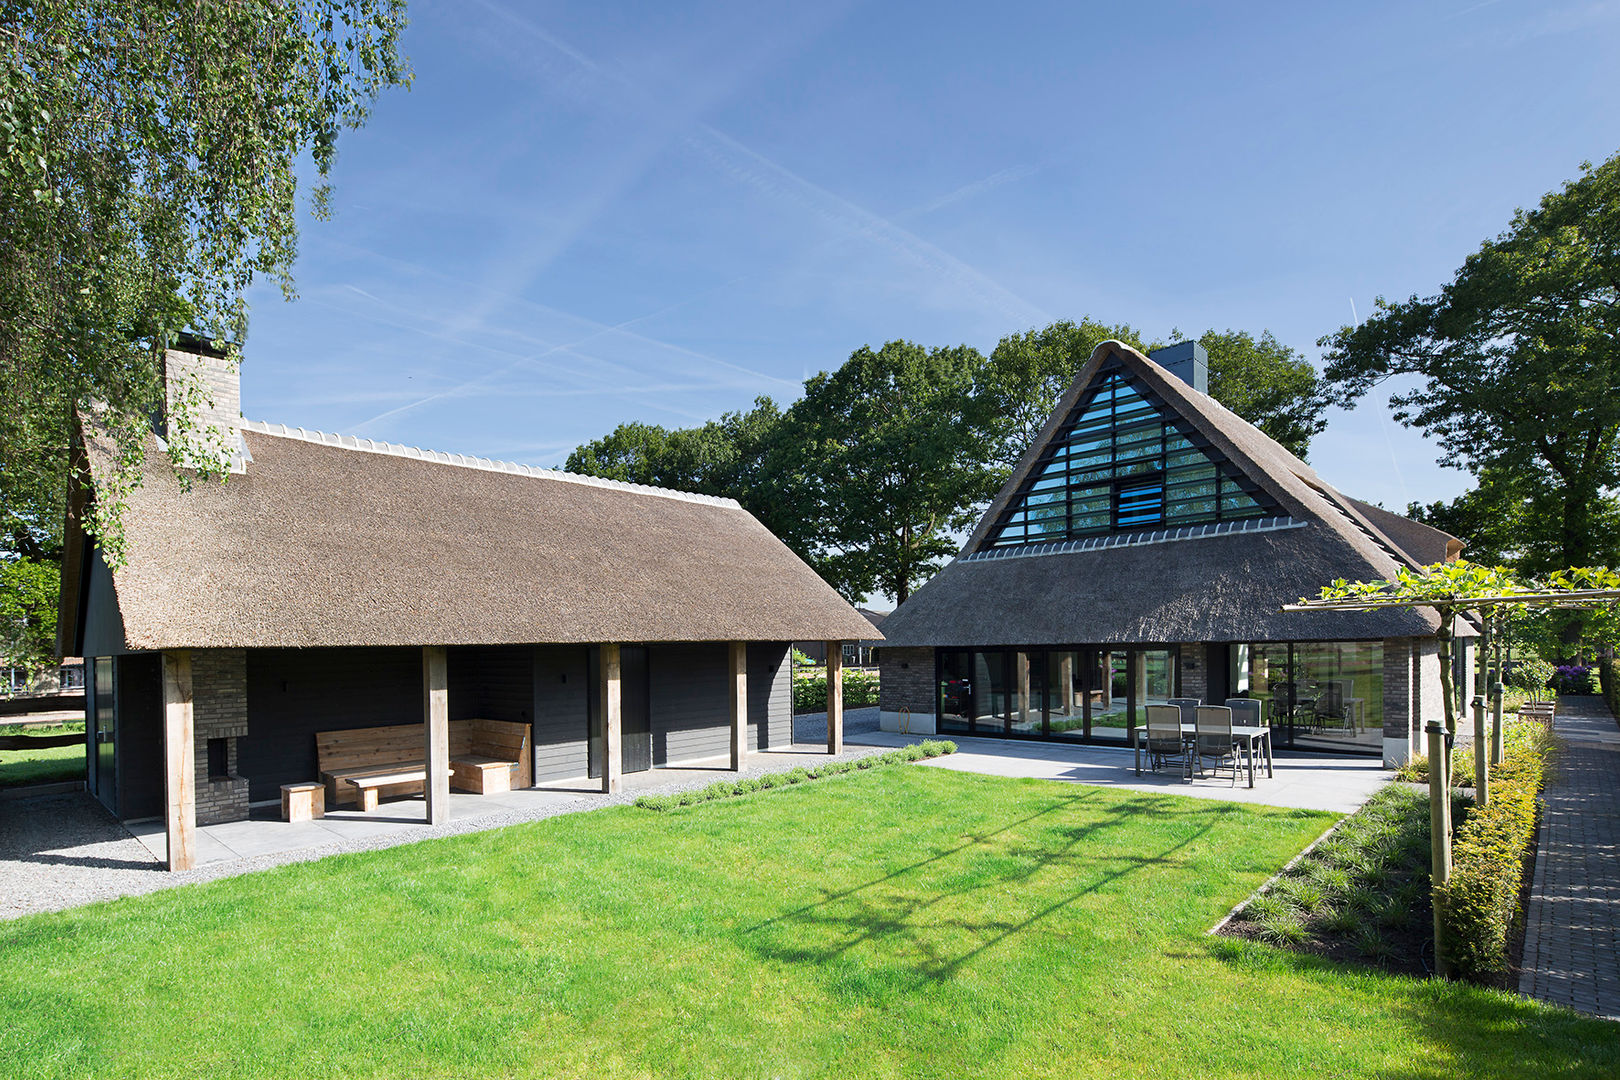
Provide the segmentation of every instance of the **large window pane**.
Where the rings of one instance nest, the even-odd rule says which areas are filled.
[[[1129,721],[1129,702],[1130,694],[1128,653],[1122,651],[1104,651],[1099,654],[1092,684],[1096,689],[1092,696],[1092,736],[1097,739],[1126,740]]]
[[[945,733],[969,734],[972,714],[971,654],[958,651],[943,651],[940,655],[938,730]]]
[[[1043,735],[1043,710],[1045,677],[1044,654],[1019,651],[1011,654],[1012,674],[1009,720],[1012,732],[1021,735]]]
[[[1080,654],[1074,651],[1052,651],[1047,653],[1046,699],[1049,735],[1056,738],[1082,738],[1084,734],[1084,672]]]
[[[974,727],[976,734],[1006,734],[1011,703],[1006,671],[1007,653],[997,652],[972,652],[972,672]]]

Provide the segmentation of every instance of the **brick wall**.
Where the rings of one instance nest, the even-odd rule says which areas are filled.
[[[1411,730],[1414,715],[1412,641],[1404,638],[1386,640],[1383,645],[1383,731],[1385,763],[1392,766],[1402,764],[1410,757],[1412,745]]]
[[[1179,666],[1180,678],[1180,692],[1177,696],[1195,698],[1201,702],[1210,703],[1207,698],[1208,682],[1208,647],[1200,642],[1193,644],[1183,644],[1179,646],[1180,658]]]
[[[248,782],[237,773],[237,742],[248,730],[246,699],[246,652],[240,649],[197,650],[192,653],[193,709],[197,822],[204,824],[247,819],[248,815]],[[209,776],[209,743],[211,739],[225,739],[228,778],[214,779]]]
[[[879,651],[880,683],[880,709],[885,712],[898,712],[902,707],[918,713],[934,714],[936,707],[934,680],[935,667],[934,650],[927,647],[913,648],[881,647]]]
[[[229,457],[232,472],[243,472],[245,452],[239,429],[241,421],[240,376],[236,365],[221,357],[169,348],[164,357],[164,378],[168,416],[184,411],[190,414],[194,427],[183,432],[174,420],[166,419],[164,432],[173,449],[184,458],[193,452],[207,458]]]

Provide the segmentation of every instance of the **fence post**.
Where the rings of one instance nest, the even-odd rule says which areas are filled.
[[[1487,734],[1485,720],[1485,698],[1481,695],[1476,694],[1471,702],[1474,724],[1474,765],[1476,802],[1479,807],[1485,807],[1489,799],[1489,776]]]
[[[1450,838],[1450,793],[1444,769],[1436,766],[1446,754],[1442,725],[1432,720],[1426,724],[1431,808],[1431,904],[1433,911],[1436,974],[1443,979],[1449,975],[1449,965],[1445,958],[1443,915],[1440,894],[1449,879],[1451,861]]]

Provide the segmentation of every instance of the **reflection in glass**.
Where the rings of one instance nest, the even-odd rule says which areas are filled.
[[[1052,651],[1047,654],[1046,698],[1049,735],[1060,738],[1083,738],[1085,733],[1083,676],[1084,672],[1079,653],[1072,651]]]
[[[1098,690],[1093,694],[1091,724],[1092,737],[1099,739],[1126,740],[1129,723],[1130,679],[1129,653],[1122,651],[1103,651],[1099,656],[1093,684]]]

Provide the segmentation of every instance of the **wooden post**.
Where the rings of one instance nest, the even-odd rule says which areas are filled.
[[[729,704],[731,728],[731,770],[740,772],[745,768],[747,745],[747,642],[730,642],[730,699]]]
[[[1065,716],[1073,716],[1073,675],[1074,653],[1065,652],[1060,655],[1059,668],[1060,700],[1060,713]]]
[[[1474,724],[1474,764],[1476,803],[1480,807],[1487,806],[1489,799],[1488,735],[1485,719],[1485,697],[1476,693],[1471,702]]]
[[[425,740],[426,781],[424,785],[427,824],[444,825],[449,819],[449,750],[447,656],[445,646],[426,646],[423,650],[423,697]]]
[[[1426,723],[1431,809],[1431,878],[1433,889],[1438,890],[1448,882],[1451,863],[1450,838],[1450,793],[1443,768],[1436,767],[1445,755],[1444,733],[1440,724],[1432,720]],[[1436,974],[1443,978],[1449,975],[1449,965],[1445,957],[1443,920],[1441,906],[1436,895],[1432,904],[1436,963]]]
[[[599,680],[599,696],[602,712],[602,792],[615,795],[620,789],[622,766],[621,748],[622,722],[621,650],[618,643],[600,645]]]
[[[163,653],[165,784],[165,812],[168,867],[172,872],[193,869],[196,858],[195,751],[191,652],[184,650]]]
[[[1505,671],[1503,664],[1503,653],[1502,640],[1506,635],[1507,625],[1505,619],[1494,641],[1494,677],[1490,685],[1492,715],[1491,728],[1491,764],[1502,764],[1504,755],[1503,716],[1503,702]]]
[[[1030,719],[1031,674],[1029,653],[1020,651],[1014,655],[1017,669],[1019,703],[1018,710],[1018,722],[1027,729]]]
[[[827,719],[828,755],[842,754],[843,744],[842,644],[837,641],[826,642]]]

